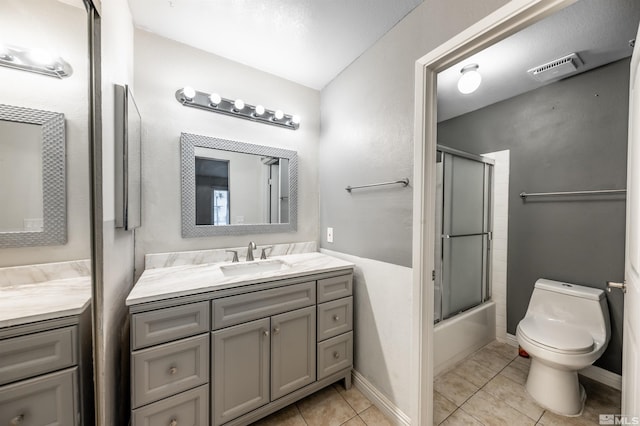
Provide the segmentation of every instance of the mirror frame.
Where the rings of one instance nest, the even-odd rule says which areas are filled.
[[[51,246],[67,244],[66,195],[66,164],[65,123],[64,114],[60,113],[8,105],[0,103],[0,120],[39,125],[42,131],[42,177],[43,199],[43,232],[0,232],[0,248],[40,246]]]
[[[244,235],[262,233],[293,232],[297,230],[297,171],[298,167],[296,151],[261,145],[257,145],[188,133],[181,133],[181,194],[182,206],[181,210],[182,224],[182,238],[230,235]],[[275,224],[262,224],[218,225],[196,225],[195,147],[206,148],[257,155],[285,158],[289,160],[289,223]]]

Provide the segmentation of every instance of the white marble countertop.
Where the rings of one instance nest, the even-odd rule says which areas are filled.
[[[91,298],[91,276],[86,276],[76,277],[37,282],[0,285],[0,327],[8,327],[38,321],[80,314],[89,305]]]
[[[355,264],[320,253],[314,252],[270,257],[265,261],[256,260],[256,263],[281,260],[287,266],[281,270],[230,276],[225,276],[220,268],[224,265],[241,265],[242,263],[221,262],[209,264],[185,265],[145,270],[126,299],[127,306],[177,297],[225,289],[268,281],[335,271],[354,267]]]

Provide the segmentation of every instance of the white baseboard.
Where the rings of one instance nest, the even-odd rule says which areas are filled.
[[[621,390],[622,384],[622,376],[599,367],[592,365],[578,372],[579,374],[586,377],[611,387],[618,390]],[[507,333],[505,343],[518,347],[518,344],[516,336]]]
[[[393,422],[399,426],[409,426],[411,423],[410,417],[407,415],[391,401],[376,388],[361,374],[353,369],[352,373],[353,385]]]

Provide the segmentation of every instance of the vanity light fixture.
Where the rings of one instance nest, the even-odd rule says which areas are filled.
[[[457,86],[460,93],[465,94],[469,94],[474,92],[478,89],[480,85],[482,80],[482,76],[478,71],[479,66],[476,64],[470,64],[462,68],[460,72],[462,74],[458,82]]]
[[[0,65],[12,68],[36,73],[62,79],[73,74],[73,68],[60,56],[42,49],[29,49],[16,46],[0,45]]]
[[[301,120],[299,115],[294,115],[286,114],[280,109],[274,110],[270,110],[261,105],[251,105],[246,103],[241,99],[233,99],[224,98],[215,92],[211,94],[198,91],[189,86],[185,86],[175,92],[176,99],[184,106],[196,108],[219,113],[236,117],[295,130],[299,128]]]

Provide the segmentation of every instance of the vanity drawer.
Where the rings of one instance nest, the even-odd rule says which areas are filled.
[[[325,279],[317,280],[317,297],[318,303],[322,303],[333,300],[350,296],[352,295],[352,287],[353,275],[351,274]]]
[[[79,409],[76,405],[77,395],[77,367],[66,370],[0,387],[0,425],[36,425],[69,426],[77,425],[77,419],[79,415]]]
[[[316,301],[315,281],[271,289],[218,299],[212,302],[213,318],[213,330],[238,324],[313,305]]]
[[[206,332],[209,330],[209,301],[195,303],[136,314],[132,315],[132,349],[138,349],[160,343],[163,343]]]
[[[73,326],[7,339],[0,341],[0,385],[22,379],[72,366],[77,363],[77,357],[75,349],[77,345],[77,327]]]
[[[132,356],[132,378],[133,382],[132,401],[133,408],[150,403],[208,382],[209,372],[209,335],[205,334],[135,352]]]
[[[317,379],[320,380],[332,374],[344,369],[352,366],[353,362],[353,332],[347,333],[318,343],[318,350],[317,354],[318,360],[318,364]]]
[[[352,330],[353,326],[353,297],[349,297],[320,304],[317,307],[317,340],[322,341],[327,339]]]
[[[162,400],[138,409],[133,410],[133,426],[205,426],[209,424],[208,401],[208,386],[205,385],[182,393],[178,395]]]

